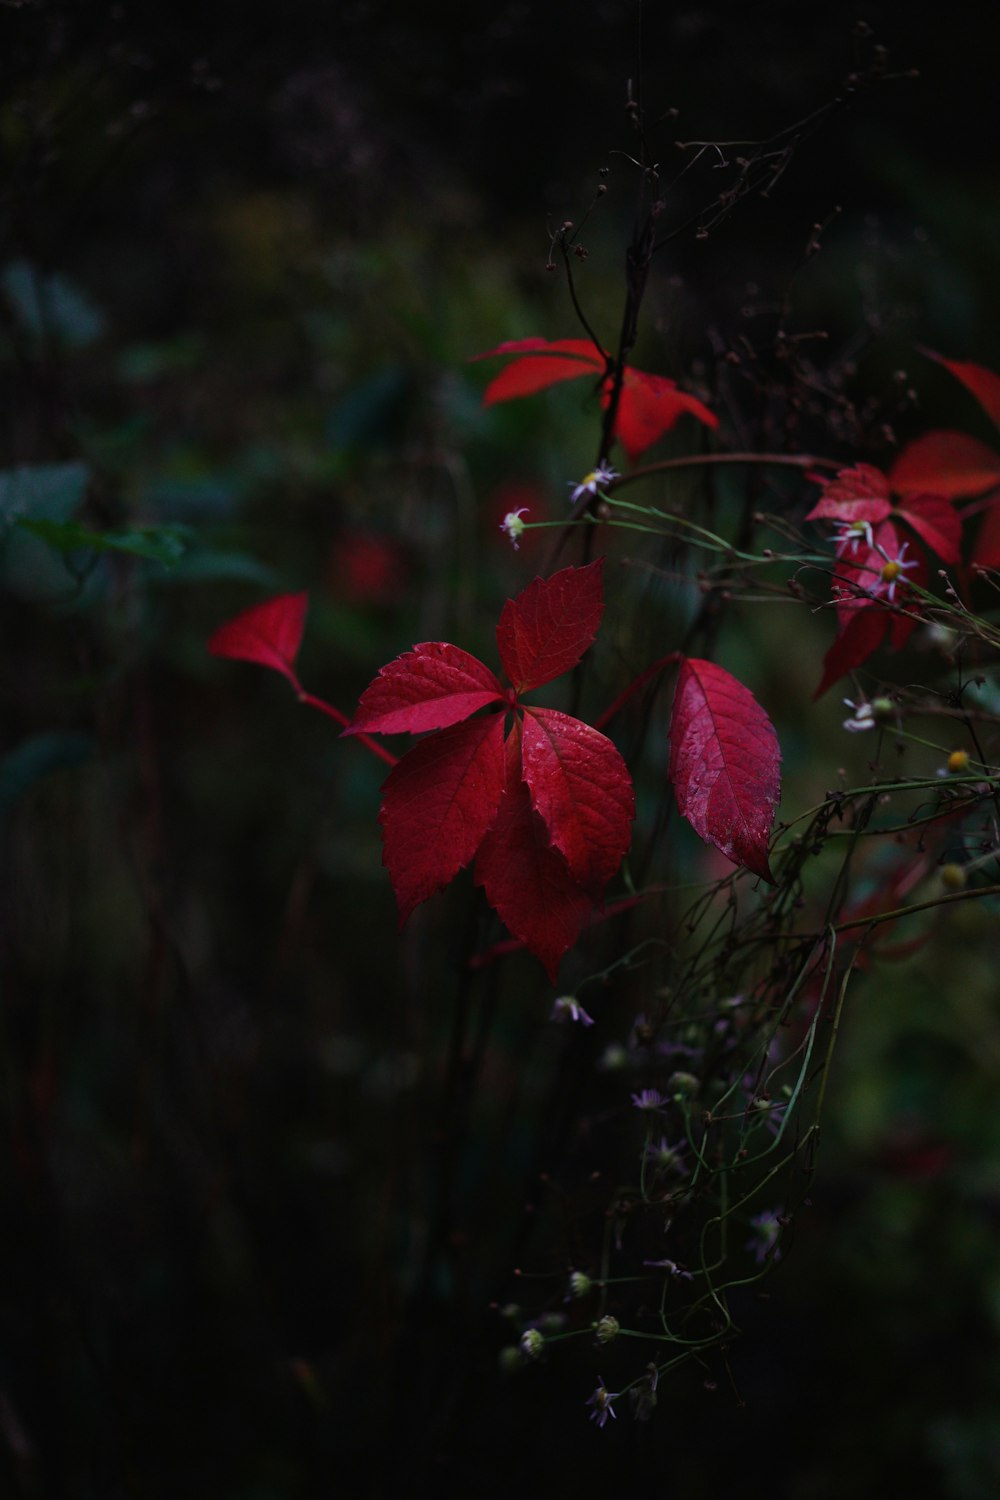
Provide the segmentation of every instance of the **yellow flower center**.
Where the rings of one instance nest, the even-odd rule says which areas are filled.
[[[891,560],[886,563],[881,571],[880,577],[883,582],[888,583],[894,582],[899,576],[902,570],[902,566],[897,560]]]
[[[967,770],[969,765],[969,754],[964,750],[955,750],[949,754],[947,764],[948,771],[953,774],[959,774]]]

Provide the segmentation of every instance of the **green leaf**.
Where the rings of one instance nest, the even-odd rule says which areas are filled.
[[[171,527],[138,528],[99,532],[92,531],[77,522],[69,521],[60,522],[43,519],[36,520],[24,518],[18,524],[59,551],[65,553],[86,549],[97,552],[118,551],[170,566],[178,561],[186,550],[188,534],[185,528]]]
[[[0,759],[0,809],[9,808],[35,783],[54,771],[76,767],[89,760],[94,751],[94,742],[90,736],[77,732],[47,732],[31,736],[21,742],[16,748]]]
[[[0,275],[0,287],[17,321],[28,335],[37,343],[51,339],[68,349],[81,350],[98,340],[104,331],[104,317],[86,295],[67,278],[57,273],[43,273],[28,261],[18,260],[8,264]]]
[[[75,463],[24,466],[0,472],[0,519],[8,528],[25,517],[61,522],[68,521],[83,501],[90,475],[87,464]]]

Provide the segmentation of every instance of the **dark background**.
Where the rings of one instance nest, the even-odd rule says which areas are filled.
[[[846,106],[800,145],[770,197],[750,196],[705,240],[693,232],[718,190],[710,153],[666,194],[670,244],[658,264],[637,364],[709,379],[718,352],[786,316],[852,358],[860,389],[881,394],[902,366],[917,395],[863,455],[877,461],[926,419],[990,434],[914,344],[997,365],[998,320],[993,37],[982,5],[868,5],[861,39],[854,5],[646,5],[640,31],[634,3],[452,4],[65,5],[25,2],[0,9],[3,466],[86,464],[86,523],[183,525],[191,545],[173,570],[113,556],[77,585],[43,548],[5,550],[1,742],[4,1119],[0,1269],[0,1494],[98,1500],[132,1496],[275,1500],[426,1482],[472,1495],[657,1483],[688,1500],[737,1492],[814,1500],[908,1488],[968,1500],[995,1494],[1000,1470],[996,980],[977,927],[953,929],[967,1004],[948,1007],[956,955],[938,951],[866,983],[847,1030],[812,1207],[765,1302],[747,1295],[730,1359],[677,1377],[649,1424],[588,1425],[583,1404],[604,1354],[497,1375],[512,1269],[533,1243],[523,1210],[558,1131],[562,1069],[594,1063],[544,1030],[552,992],[523,958],[501,982],[487,1068],[450,1166],[441,1159],[442,1081],[459,987],[454,933],[485,935],[470,886],[448,893],[398,938],[375,825],[381,769],[296,705],[276,677],[207,657],[210,631],[271,592],[311,590],[302,680],[347,711],[379,665],[417,639],[456,639],[490,658],[495,612],[543,554],[502,549],[495,527],[515,503],[557,515],[565,484],[593,452],[592,415],[571,399],[480,413],[481,372],[464,361],[506,337],[576,335],[563,279],[545,271],[551,228],[583,215],[599,180],[609,191],[587,226],[579,283],[595,321],[614,338],[636,183],[624,102],[635,79],[651,130],[666,182],[690,159],[673,142],[768,137],[842,94]],[[839,751],[802,718],[822,640],[819,625],[797,653],[784,640],[767,670],[797,731],[785,765],[801,787]],[[452,1172],[448,1256],[433,1258],[435,1182]],[[878,43],[895,78],[844,93],[844,80]],[[801,266],[813,224],[825,223],[822,253]]]

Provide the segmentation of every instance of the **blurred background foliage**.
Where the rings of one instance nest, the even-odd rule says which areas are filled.
[[[4,1495],[288,1500],[350,1487],[379,1494],[393,1470],[477,1495],[506,1494],[542,1475],[578,1485],[664,1478],[687,1500],[749,1488],[806,1500],[913,1487],[961,1500],[995,1495],[1000,1477],[998,1015],[993,918],[967,903],[918,955],[871,967],[850,1001],[812,1204],[764,1301],[748,1294],[729,1359],[674,1381],[650,1424],[587,1425],[584,1402],[604,1354],[497,1375],[512,1268],[532,1245],[529,1203],[551,1152],[585,1177],[588,1161],[568,1126],[603,1047],[629,1036],[635,996],[608,999],[596,1041],[548,1025],[553,993],[523,955],[505,961],[466,1014],[460,955],[495,938],[468,880],[429,905],[399,938],[375,822],[382,768],[297,706],[277,677],[207,657],[211,630],[272,592],[310,590],[302,681],[348,712],[377,667],[416,640],[451,639],[491,660],[499,605],[544,563],[545,532],[511,552],[497,525],[517,505],[554,520],[596,451],[596,412],[579,385],[485,412],[474,355],[509,337],[577,334],[562,275],[546,271],[551,227],[581,216],[609,168],[576,279],[595,324],[613,341],[634,185],[624,110],[627,80],[638,76],[633,0],[467,7],[371,0],[197,7],[23,0],[0,11],[0,379],[3,395],[0,783],[5,1138],[0,1271],[0,1490]],[[980,432],[958,385],[914,354],[914,343],[998,365],[1000,224],[983,8],[962,0],[943,14],[887,1],[864,14],[900,77],[867,92],[800,149],[769,199],[751,198],[707,241],[679,232],[659,263],[635,364],[700,383],[740,441],[752,418],[724,353],[788,326],[821,333],[844,382],[805,437],[831,456],[880,462],[925,422]],[[666,163],[688,161],[673,140],[755,138],[808,116],[852,69],[854,6],[646,4],[641,78]],[[808,705],[829,624],[783,608],[742,610],[724,635],[726,661],[767,703],[783,741],[789,813],[819,799],[847,757],[863,779],[867,747],[844,743],[837,704]],[[647,640],[610,615],[591,690],[596,713],[645,662],[673,647],[699,596],[691,575],[645,595]],[[709,160],[674,187],[667,210],[678,226],[715,190]],[[875,413],[858,434],[832,418],[843,392]],[[778,480],[761,503],[803,512],[802,485]],[[473,1098],[448,1053],[480,1057]],[[640,800],[656,806],[655,764],[640,773]],[[822,253],[801,264],[813,224],[825,223]],[[688,451],[692,434],[678,431],[660,453]]]

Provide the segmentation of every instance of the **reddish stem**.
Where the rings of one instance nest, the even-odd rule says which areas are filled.
[[[748,452],[696,454],[658,461],[631,471],[608,484],[608,492],[612,493],[626,484],[653,474],[682,468],[732,464],[774,466],[786,466],[798,468],[824,467],[834,469],[843,467],[839,461],[808,455],[794,455]]]
[[[304,691],[297,684],[299,701],[326,714],[345,729],[350,723],[350,719],[335,707]],[[390,766],[396,766],[398,759],[368,735],[362,733],[351,736]]]
[[[649,680],[667,666],[681,660],[682,653],[674,651],[665,655],[637,676],[599,717],[592,727],[602,731],[606,725],[611,722],[630,697]]]

